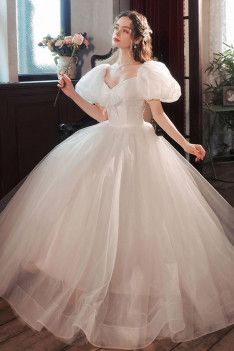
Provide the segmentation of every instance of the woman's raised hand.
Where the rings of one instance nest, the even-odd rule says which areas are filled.
[[[57,85],[63,92],[63,93],[69,97],[72,97],[74,95],[75,91],[75,90],[70,78],[65,74],[61,72],[60,71],[60,76],[61,76],[59,80]]]
[[[189,153],[195,155],[196,157],[195,161],[199,161],[204,159],[206,152],[202,145],[198,144],[192,144],[188,142],[184,147],[184,151]]]

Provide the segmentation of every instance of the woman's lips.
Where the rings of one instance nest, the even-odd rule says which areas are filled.
[[[120,40],[118,38],[114,38],[114,41],[119,42]]]

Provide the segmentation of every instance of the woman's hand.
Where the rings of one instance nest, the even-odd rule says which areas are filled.
[[[74,95],[75,91],[75,90],[70,78],[65,74],[64,73],[60,73],[61,78],[59,80],[57,85],[63,92],[63,93],[69,97],[72,97]]]
[[[185,152],[187,152],[196,156],[196,157],[195,161],[199,161],[204,159],[206,152],[202,145],[198,144],[192,144],[188,142],[187,142],[183,148]]]

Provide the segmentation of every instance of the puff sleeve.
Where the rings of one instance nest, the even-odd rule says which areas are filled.
[[[161,62],[152,60],[153,61],[147,61],[143,63],[139,70],[137,82],[139,91],[145,100],[158,99],[163,102],[173,102],[179,99],[181,95],[181,88],[179,84],[176,80],[171,74],[169,70],[165,64]]]
[[[100,95],[101,89],[103,82],[103,77],[105,69],[106,64],[99,64],[90,70],[80,78],[80,80],[76,83],[75,87],[75,91],[80,95],[86,100],[91,103],[94,103],[99,101],[100,99]]]

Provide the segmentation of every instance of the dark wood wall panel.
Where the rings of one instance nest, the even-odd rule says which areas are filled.
[[[38,159],[42,158],[44,154],[58,142],[57,125],[58,122],[48,97],[42,96],[41,100],[37,97],[29,96],[26,101],[21,98],[16,99],[12,98],[9,99],[8,118],[12,120],[14,124],[14,128],[11,132],[10,130],[11,136],[10,142],[15,144],[12,148],[12,156],[18,165],[17,174],[17,178],[23,178],[36,163]]]
[[[63,122],[78,122],[82,119],[89,120],[89,124],[92,124],[89,117],[72,101],[61,92],[56,108],[52,107],[57,91],[57,82],[39,82],[23,83],[5,84],[0,85],[0,198],[7,194],[10,190],[26,176],[47,153],[60,142],[58,125]]]

